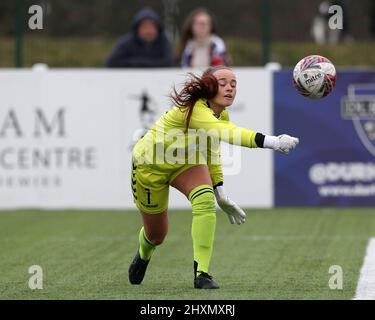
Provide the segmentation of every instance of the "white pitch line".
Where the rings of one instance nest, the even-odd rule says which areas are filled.
[[[360,277],[358,283],[354,300],[375,300],[375,238],[370,238],[368,244],[364,261],[360,273]]]

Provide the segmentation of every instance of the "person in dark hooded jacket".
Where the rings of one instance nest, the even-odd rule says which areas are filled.
[[[120,39],[107,59],[106,66],[114,68],[141,68],[170,67],[174,65],[174,60],[171,45],[164,31],[163,25],[155,12],[151,9],[145,8],[138,12],[132,23],[132,31],[127,34]]]

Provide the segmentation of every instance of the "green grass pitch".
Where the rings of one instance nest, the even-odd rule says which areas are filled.
[[[218,212],[216,235],[210,272],[221,286],[221,290],[205,291],[193,289],[193,273],[192,244],[190,235],[191,212],[170,210],[170,224],[169,233],[164,244],[157,248],[141,286],[130,286],[127,276],[127,269],[137,249],[138,232],[142,222],[136,211],[0,211],[0,299],[243,299],[353,299],[368,240],[375,232],[375,209],[325,209],[287,208],[265,210],[249,209],[247,222],[243,226],[231,225],[222,211]],[[28,286],[28,268],[32,265],[40,265],[43,270],[43,290],[31,290]],[[328,272],[331,265],[341,265],[343,272],[343,290],[331,290],[327,283],[331,276]]]

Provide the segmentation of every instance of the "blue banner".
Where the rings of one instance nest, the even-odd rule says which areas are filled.
[[[275,182],[275,206],[375,206],[375,72],[355,71],[346,71],[338,72],[336,86],[330,95],[322,99],[312,100],[301,96],[293,86],[291,69],[274,73],[274,135],[286,133],[300,138],[300,145],[288,155],[275,153],[274,158]]]

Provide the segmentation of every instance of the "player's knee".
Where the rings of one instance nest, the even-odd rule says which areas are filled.
[[[207,185],[208,186],[202,186],[193,190],[189,196],[189,199],[192,205],[193,215],[204,215],[208,219],[216,219],[216,215],[215,200],[214,193],[212,187]]]
[[[151,241],[153,244],[153,245],[157,246],[161,245],[164,241],[164,238],[156,238]]]
[[[156,246],[161,245],[164,241],[166,237],[166,234],[152,234],[148,236],[148,240],[154,245]]]

